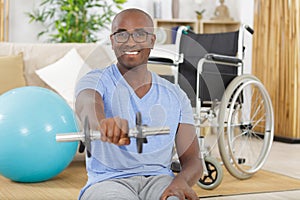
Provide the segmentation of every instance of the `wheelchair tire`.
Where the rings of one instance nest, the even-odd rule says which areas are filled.
[[[218,117],[218,124],[219,122],[218,132],[219,136],[218,143],[220,154],[226,168],[230,174],[239,179],[245,179],[249,178],[258,171],[262,167],[266,160],[270,151],[274,135],[274,119],[272,105],[269,95],[262,83],[254,76],[250,75],[242,75],[233,79],[232,81],[226,89],[221,101],[220,110]]]
[[[203,189],[210,190],[211,190],[219,186],[222,181],[223,177],[223,170],[221,165],[217,159],[209,156],[206,156],[205,159],[205,163],[208,173],[208,175],[204,175],[198,180],[197,185]]]

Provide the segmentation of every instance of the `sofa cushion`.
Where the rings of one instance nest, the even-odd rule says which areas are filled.
[[[20,53],[17,55],[5,56],[1,56],[0,59],[0,94],[1,94],[14,88],[19,87],[26,86],[26,83],[23,70],[24,69],[23,64],[23,55],[24,54]]]
[[[73,48],[68,52],[60,59],[53,63],[38,70],[36,70],[36,74],[49,86],[62,96],[71,106],[73,106],[74,98],[74,92],[76,83],[78,79],[79,79],[90,70],[89,66],[87,65],[78,53],[76,49]]]
[[[116,61],[111,47],[112,46],[93,43],[10,43],[2,42],[0,45],[0,56],[16,55],[21,52],[23,53],[24,69],[25,78],[27,85],[32,86],[38,86],[47,88],[51,89],[46,83],[39,78],[35,71],[51,64],[55,62],[61,58],[69,51],[75,47],[79,54],[88,65],[92,68],[100,68],[109,65]]]

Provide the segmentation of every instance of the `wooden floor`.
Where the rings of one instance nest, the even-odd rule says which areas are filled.
[[[0,199],[3,200],[73,200],[77,199],[80,189],[85,185],[87,178],[85,169],[84,162],[73,162],[69,167],[56,177],[50,180],[44,182],[38,183],[19,183],[13,182],[5,178],[0,176]]]
[[[220,186],[213,190],[204,190],[195,185],[194,189],[201,198],[210,199],[280,199],[299,199],[300,195],[300,179],[298,176],[300,167],[299,163],[298,154],[300,149],[300,145],[291,145],[278,143],[273,146],[269,161],[264,166],[269,170],[260,170],[255,176],[248,180],[242,181],[236,179],[229,175],[226,170],[224,170],[225,174],[222,182]],[[0,199],[3,200],[30,200],[40,199],[51,200],[68,200],[77,199],[80,189],[85,185],[87,178],[84,163],[82,162],[74,162],[58,176],[50,180],[40,183],[31,184],[17,183],[11,181],[1,176],[0,177]],[[286,163],[293,163],[290,166]],[[296,177],[292,177],[294,173]],[[280,174],[280,168],[282,173]],[[269,172],[271,171],[276,173]]]

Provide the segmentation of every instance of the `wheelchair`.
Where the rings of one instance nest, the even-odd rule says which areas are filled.
[[[191,101],[194,111],[195,124],[199,141],[201,155],[200,156],[203,162],[203,176],[197,183],[201,188],[210,190],[219,186],[223,178],[223,164],[229,173],[238,179],[248,179],[261,169],[267,158],[272,145],[274,134],[274,120],[272,103],[266,89],[259,79],[250,74],[244,74],[244,56],[245,52],[244,39],[245,32],[252,35],[254,31],[248,25],[241,25],[240,29],[234,32],[210,34],[196,34],[189,27],[183,26],[179,26],[176,34],[175,44],[168,50],[160,48],[154,50],[160,53],[150,55],[148,63],[151,64],[170,67],[171,71],[169,75],[162,74],[162,76],[179,85],[187,94]],[[180,164],[176,155],[173,160],[172,167],[173,171],[180,171]],[[209,145],[205,144],[208,139],[213,142]],[[212,154],[219,154],[217,157]],[[164,54],[169,56],[162,57]]]

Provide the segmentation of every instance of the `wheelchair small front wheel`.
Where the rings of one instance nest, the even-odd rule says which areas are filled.
[[[215,158],[208,156],[206,156],[205,159],[205,163],[207,170],[208,174],[206,175],[204,175],[198,180],[197,185],[203,189],[210,190],[211,190],[219,186],[222,181],[223,177],[223,170],[221,165],[219,161]]]

